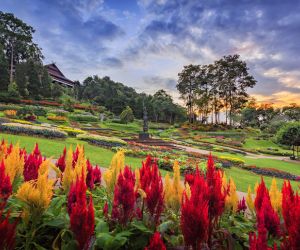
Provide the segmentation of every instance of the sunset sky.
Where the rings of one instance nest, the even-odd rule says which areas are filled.
[[[300,0],[193,0],[189,1],[177,0],[109,0],[0,0],[0,11],[11,12],[35,28],[34,40],[42,47],[46,63],[56,62],[68,78],[75,80],[82,80],[89,75],[110,76],[112,80],[119,81],[134,88],[139,92],[153,93],[159,89],[164,88],[176,99],[179,95],[176,89],[177,75],[186,64],[208,64],[225,55],[237,53],[247,62],[251,72],[258,82],[255,88],[249,92],[260,101],[270,102],[280,105],[288,104],[294,102],[300,104]]]

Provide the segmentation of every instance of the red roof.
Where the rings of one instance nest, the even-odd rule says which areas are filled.
[[[45,66],[49,74],[53,79],[53,80],[58,82],[62,84],[64,84],[70,86],[74,86],[74,82],[65,77],[64,75],[58,68],[54,63],[46,65]]]

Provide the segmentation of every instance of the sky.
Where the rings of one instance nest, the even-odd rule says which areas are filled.
[[[69,79],[82,81],[89,75],[108,76],[113,80],[135,88],[139,92],[153,93],[162,88],[178,100],[179,94],[176,89],[178,74],[186,64],[209,64],[225,55],[240,53],[242,60],[247,62],[250,72],[258,82],[249,92],[260,102],[270,102],[280,106],[295,102],[300,104],[300,0],[138,0],[0,0],[0,11],[10,12],[35,28],[34,41],[39,44],[45,57],[44,63],[55,63]]]

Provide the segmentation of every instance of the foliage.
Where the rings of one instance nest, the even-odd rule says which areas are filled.
[[[64,126],[60,125],[59,127],[58,125],[59,130],[60,130],[67,133],[68,135],[69,136],[76,137],[77,135],[85,133],[83,130],[70,127],[66,126]]]
[[[123,146],[127,144],[126,142],[121,139],[114,137],[109,137],[92,134],[80,134],[76,136],[76,137],[81,140],[87,141],[92,144],[98,145],[99,146],[110,147]]]
[[[30,125],[26,124],[10,123],[2,123],[0,126],[0,131],[3,131],[8,133],[17,134],[22,134],[40,136],[48,138],[65,138],[68,134],[57,129],[39,126]]]
[[[8,86],[8,89],[7,93],[10,97],[15,98],[20,98],[20,95],[17,84],[15,82],[11,82]]]
[[[6,110],[2,113],[4,113],[6,117],[13,118],[15,118],[17,114],[17,111],[15,110]]]
[[[69,115],[69,119],[74,121],[83,122],[97,122],[98,120],[99,119],[95,116],[91,115],[89,115],[73,114],[71,115]]]
[[[49,115],[51,116],[47,116],[47,119],[52,121],[61,122],[66,122],[67,121],[67,117],[63,116],[59,116],[53,115],[55,116]]]
[[[128,122],[132,122],[134,121],[134,117],[132,109],[128,106],[122,111],[122,113],[120,115],[120,119],[123,123],[127,124]]]

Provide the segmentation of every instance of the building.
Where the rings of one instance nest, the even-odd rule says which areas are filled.
[[[75,83],[64,76],[64,75],[59,69],[56,65],[57,64],[53,63],[51,64],[45,65],[45,67],[47,70],[49,75],[51,76],[52,80],[53,83],[57,83],[65,87],[68,87],[73,88],[75,85]]]

